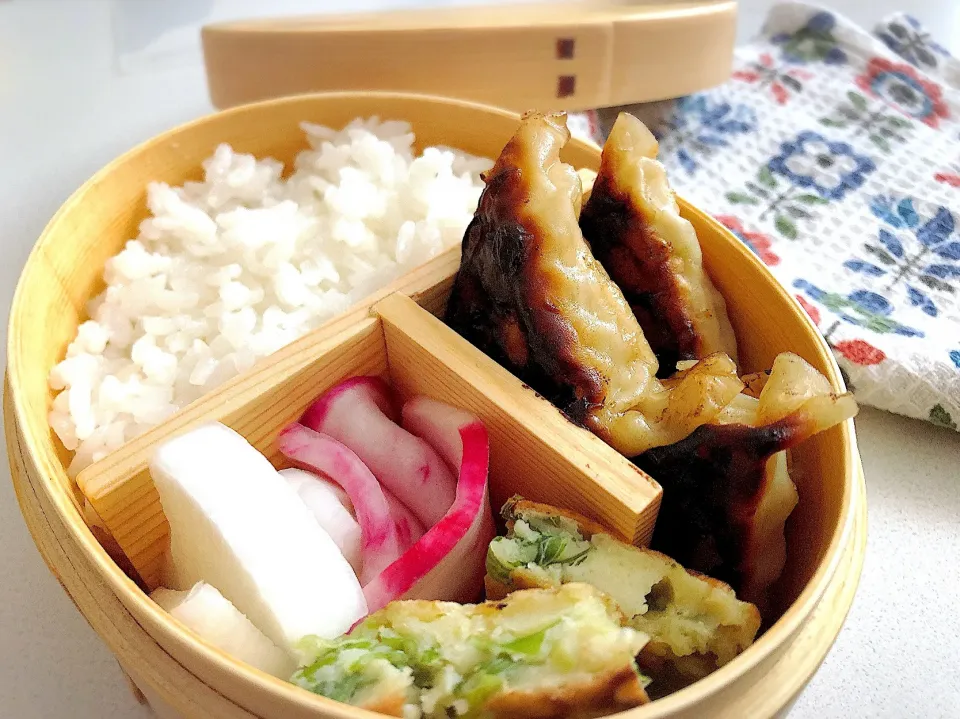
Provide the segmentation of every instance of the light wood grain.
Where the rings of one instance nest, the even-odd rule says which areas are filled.
[[[18,497],[41,553],[80,609],[149,698],[157,696],[182,716],[363,719],[365,713],[320,698],[241,664],[206,645],[158,608],[107,554],[77,510],[82,495],[65,474],[66,455],[46,424],[52,396],[46,379],[84,316],[84,302],[98,289],[103,261],[133,235],[144,214],[144,188],[150,179],[179,184],[198,175],[200,163],[223,140],[240,150],[289,161],[304,144],[297,126],[300,119],[340,126],[359,114],[409,119],[422,143],[452,145],[479,155],[494,156],[516,128],[517,115],[470,103],[412,96],[336,94],[282,99],[227,111],[176,129],[142,145],[105,168],[73,195],[48,225],[25,266],[11,307],[8,352],[8,384],[4,400],[6,439]],[[630,713],[632,718],[767,717],[780,713],[807,680],[829,648],[850,605],[863,554],[860,518],[865,503],[852,422],[846,422],[807,442],[795,453],[801,500],[788,525],[788,557],[781,591],[783,614],[752,647],[725,667],[681,692]],[[682,213],[697,227],[707,268],[727,302],[738,337],[745,370],[764,368],[779,351],[797,351],[839,387],[842,383],[831,352],[797,303],[748,249],[710,217],[680,200]],[[227,398],[215,410],[266,445],[270,443],[270,425],[296,415],[309,391],[298,386],[324,363],[326,350],[350,337],[367,349],[387,346],[372,328],[377,324],[365,314],[349,319],[331,336],[331,324],[300,341],[305,344],[275,355],[229,385],[240,396]],[[458,259],[454,251],[431,264],[406,290],[433,313],[441,312]],[[576,167],[598,167],[598,149],[574,140],[563,156]],[[141,527],[156,517],[154,499],[135,492],[135,479],[127,509],[142,512]],[[268,387],[248,383],[277,361],[286,361]],[[83,485],[122,488],[130,480],[87,477]],[[187,426],[196,409],[189,407],[158,432]],[[326,378],[359,366],[346,364],[322,370]],[[298,355],[305,345],[313,348],[311,357]],[[258,419],[258,412],[275,413],[269,421]]]
[[[395,293],[373,306],[383,323],[391,381],[405,395],[423,394],[464,408],[478,416],[486,426],[491,440],[490,469],[490,500],[497,509],[515,492],[534,501],[551,502],[590,516],[612,528],[629,541],[647,545],[651,537],[661,495],[660,487],[621,455],[586,430],[576,427],[548,402],[407,297]]]
[[[240,21],[206,26],[201,33],[211,99],[221,109],[246,102],[307,92],[338,90],[387,90],[431,93],[488,103],[516,110],[581,110],[674,98],[723,83],[730,75],[735,34],[736,2],[721,0],[631,4],[581,3],[419,9],[390,12]]]
[[[514,491],[542,501],[553,500],[604,521],[630,541],[649,543],[659,503],[660,488],[633,465],[588,432],[570,425],[555,409],[405,296],[395,292],[374,306],[381,319],[369,318],[366,304],[282,350],[277,355],[210,394],[82,472],[77,481],[147,590],[160,586],[163,558],[169,543],[169,528],[147,467],[154,449],[160,444],[203,423],[219,421],[234,429],[279,467],[283,460],[276,454],[275,439],[284,426],[297,419],[319,394],[346,378],[363,374],[385,375],[388,367],[401,397],[421,392],[477,413],[490,429],[492,498],[499,507]],[[385,343],[381,320],[390,328]]]

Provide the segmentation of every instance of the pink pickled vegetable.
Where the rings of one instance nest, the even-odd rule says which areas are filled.
[[[345,380],[330,389],[314,401],[300,420],[306,425],[308,421],[320,421],[331,412],[332,407],[344,394],[357,397],[362,396],[365,401],[373,402],[391,421],[399,422],[399,414],[392,400],[391,388],[383,379],[377,376],[356,376]]]
[[[419,541],[369,583],[364,582],[364,591],[370,613],[376,611],[395,599],[421,598],[465,602],[474,601],[482,590],[486,549],[495,534],[487,490],[489,447],[487,432],[479,420],[468,413],[424,397],[418,397],[408,402],[403,409],[404,426],[435,448],[448,464],[459,469],[455,500],[443,517],[424,534]]]
[[[406,550],[422,537],[426,530],[422,524],[417,518],[394,494],[384,487],[381,487],[390,509],[391,515],[395,521],[398,538],[402,549]]]
[[[450,429],[480,421],[475,416],[466,411],[424,396],[417,396],[406,402],[402,408],[401,421],[404,429],[422,439],[438,452],[452,467],[459,467],[462,460],[462,442],[459,433]]]
[[[354,562],[360,555],[360,530],[353,504],[343,488],[325,475],[300,469],[290,469],[279,471],[297,491],[314,513],[320,523],[329,533],[355,570],[363,562]],[[401,550],[409,548],[424,534],[425,529],[416,517],[388,490],[381,487],[392,517],[395,522]],[[336,499],[355,527],[350,525],[326,500],[331,497]],[[309,485],[303,478],[309,478]]]
[[[379,377],[356,377],[342,383],[321,396],[307,411],[301,419],[303,425],[332,437],[352,449],[386,489],[390,490],[425,527],[430,527],[442,518],[453,503],[456,492],[456,482],[449,467],[429,443],[402,428],[395,420],[397,413],[391,401],[388,386]]]
[[[397,526],[386,497],[375,477],[354,452],[333,438],[294,422],[284,429],[278,437],[278,445],[281,452],[295,462],[329,477],[346,491],[354,508],[361,530],[362,569],[360,579],[362,585],[377,576],[383,568],[391,564],[404,550],[398,533]]]

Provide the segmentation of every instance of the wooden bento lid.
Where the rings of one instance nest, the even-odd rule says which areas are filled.
[[[514,110],[581,110],[675,98],[722,83],[730,76],[736,30],[736,0],[664,0],[660,2],[622,2],[543,3],[515,6],[509,4],[229,22],[203,27],[202,42],[211,100],[218,109],[279,96],[321,91],[366,90],[418,92],[492,104]]]

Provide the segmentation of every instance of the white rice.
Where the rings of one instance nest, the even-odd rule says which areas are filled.
[[[406,123],[356,119],[341,131],[302,123],[311,147],[297,155],[294,174],[284,181],[281,162],[236,153],[224,144],[203,164],[205,180],[176,187],[154,182],[146,188],[150,216],[139,227],[139,236],[105,264],[106,290],[89,303],[89,320],[81,324],[64,360],[50,371],[49,383],[57,393],[48,422],[68,450],[77,450],[69,469],[71,476],[194,400],[416,266],[461,241],[483,189],[479,174],[493,163],[443,148],[428,148],[415,157],[411,127]]]

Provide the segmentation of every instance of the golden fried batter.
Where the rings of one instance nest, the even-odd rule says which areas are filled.
[[[652,691],[659,692],[662,683],[690,683],[728,662],[752,643],[761,622],[757,607],[739,600],[728,585],[688,570],[661,553],[623,543],[611,536],[608,529],[574,513],[553,506],[512,498],[500,512],[508,524],[508,536],[495,538],[488,548],[486,586],[488,600],[498,598],[518,588],[551,587],[568,582],[586,582],[597,587],[617,602],[631,626],[649,635],[650,640],[638,657],[639,666],[653,678]]]
[[[408,718],[445,719],[458,716],[467,719],[587,719],[627,709],[649,701],[644,688],[648,680],[638,671],[634,658],[649,639],[643,632],[623,626],[624,617],[615,602],[591,585],[573,583],[554,588],[517,591],[502,600],[473,605],[421,600],[395,601],[365,619],[349,634],[332,641],[316,640],[305,643],[306,660],[292,681],[319,694],[351,704]]]

